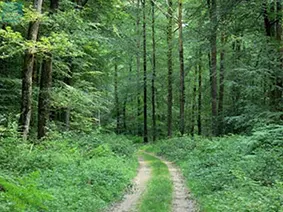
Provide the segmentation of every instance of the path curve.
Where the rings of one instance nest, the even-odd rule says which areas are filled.
[[[136,211],[137,206],[142,195],[146,189],[147,183],[150,178],[151,172],[151,170],[146,162],[140,157],[139,158],[139,168],[137,176],[134,178],[133,183],[133,187],[129,193],[125,195],[123,200],[120,202],[113,205],[108,211],[111,212],[132,212]]]

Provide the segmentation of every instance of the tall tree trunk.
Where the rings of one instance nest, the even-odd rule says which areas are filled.
[[[68,131],[70,130],[71,120],[71,109],[68,105],[67,108],[65,110],[64,118],[65,126],[65,130]],[[66,80],[64,80],[66,84],[71,86],[72,85],[72,81],[73,75],[74,65],[71,58],[70,59],[69,65],[68,76],[64,79]]]
[[[210,16],[211,34],[210,38],[211,54],[211,59],[210,76],[211,90],[212,120],[212,131],[213,135],[217,135],[218,124],[217,123],[217,15],[216,11],[217,9],[216,0],[211,0],[211,4],[209,0],[208,0],[208,3],[210,11]]]
[[[22,134],[23,139],[25,140],[27,139],[30,127],[30,123],[32,110],[32,78],[33,74],[34,58],[35,57],[34,52],[34,48],[32,47],[26,51],[24,58],[23,74],[22,79],[22,90],[21,109],[21,113],[19,121],[19,130]],[[30,40],[34,42],[37,40],[40,22],[37,20],[35,21],[30,23],[29,25],[28,36],[28,40]],[[43,0],[34,0],[34,7],[37,12],[40,13],[42,12],[42,8]]]
[[[50,93],[52,81],[52,55],[53,54],[49,53],[44,56],[43,65],[44,68],[42,70],[40,84],[38,110],[38,139],[40,139],[46,136],[47,130],[47,124],[49,119],[50,109],[51,94]],[[59,0],[51,0],[50,9],[50,15],[51,15],[56,12],[59,6]]]
[[[57,10],[59,7],[59,0],[50,0],[50,9],[53,11]]]
[[[279,45],[279,57],[278,55],[279,65],[278,69],[281,70],[275,73],[275,77],[274,96],[274,102],[275,106],[274,107],[276,111],[283,111],[283,109],[280,102],[281,102],[282,98],[283,88],[283,63],[283,57],[282,38],[282,5],[281,0],[277,0],[276,5],[277,14],[276,21],[276,39]],[[281,115],[281,119],[283,119],[283,115]]]
[[[116,117],[116,133],[120,134],[120,110],[119,105],[118,88],[118,67],[117,63],[115,63],[114,70],[114,91],[115,101]]]
[[[148,116],[147,118],[147,60],[146,53],[147,55],[146,40],[146,7],[145,0],[142,1],[143,9],[143,69],[144,73],[143,86],[144,93],[143,98],[143,104],[144,126],[144,143],[147,143],[148,141],[148,135],[147,120]]]
[[[141,130],[139,118],[140,117],[142,113],[141,108],[141,99],[140,86],[141,64],[141,60],[140,56],[141,49],[140,30],[140,0],[137,0],[137,10],[136,23],[137,41],[136,39],[137,45],[136,57],[137,69],[137,120],[137,133],[140,137],[142,135]]]
[[[122,118],[123,116],[123,133],[126,133],[127,129],[126,119],[127,117],[127,107],[126,109],[127,105],[127,96],[123,103],[123,111],[122,116],[123,114]]]
[[[196,101],[196,95],[197,91],[196,93],[197,89],[196,91],[197,87],[196,88],[197,80],[197,71],[198,67],[196,65],[194,75],[193,81],[194,79],[193,86],[193,91],[192,106],[192,111],[191,126],[191,135],[194,136],[195,126],[195,117]]]
[[[225,70],[225,52],[224,48],[225,44],[225,37],[224,33],[222,33],[221,38],[222,49],[220,55],[220,79],[219,83],[220,85],[219,90],[219,94],[218,111],[219,120],[218,127],[218,133],[221,134],[223,133],[223,126],[224,128],[223,121],[223,110],[224,92],[224,88]]]
[[[283,66],[283,61],[282,57],[283,53],[283,49],[281,48],[282,38],[282,4],[280,0],[274,1],[271,4],[271,11],[277,15],[275,16],[269,16],[268,11],[268,2],[267,0],[263,0],[263,4],[264,24],[267,37],[273,37],[277,40],[279,48],[279,54],[278,58],[280,64],[278,68],[277,66],[276,68],[281,71],[274,71],[273,75],[271,78],[271,88],[269,93],[270,101],[270,106],[271,110],[276,111],[282,111],[282,107],[280,106],[280,102],[282,98],[283,82],[282,70]],[[283,119],[283,115],[282,114],[281,119]]]
[[[43,64],[41,76],[40,85],[39,99],[38,108],[38,139],[40,139],[46,136],[47,128],[47,123],[49,119],[50,109],[50,93],[52,78],[52,60],[51,55],[47,55],[50,57],[44,59]]]
[[[202,62],[201,58],[202,56],[200,52],[199,58],[198,79],[198,122],[197,120],[198,124],[198,134],[201,135],[202,133],[202,124],[201,120],[202,116],[201,113],[202,115]]]
[[[178,19],[179,37],[179,52],[180,70],[180,131],[181,135],[183,135],[185,131],[185,81],[184,62],[184,54],[183,39],[182,12],[183,0],[179,0],[179,14]]]
[[[167,101],[168,106],[167,123],[167,134],[169,138],[172,136],[172,116],[173,98],[173,85],[172,87],[173,81],[173,67],[172,52],[173,46],[172,42],[173,38],[172,28],[173,22],[173,7],[172,9],[173,4],[172,0],[168,0],[168,15],[167,38],[168,50],[167,54],[168,70],[168,94]]]
[[[152,92],[152,133],[153,141],[157,140],[156,139],[156,91],[155,85],[156,73],[156,50],[155,31],[155,5],[153,0],[151,1],[152,5],[152,84],[151,88]]]

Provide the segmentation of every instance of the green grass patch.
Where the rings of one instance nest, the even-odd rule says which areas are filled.
[[[142,198],[139,207],[139,212],[167,212],[171,211],[172,197],[173,187],[168,168],[162,161],[157,158],[152,156],[145,153],[141,153],[143,158],[147,161],[152,169],[152,176],[149,183],[147,187],[147,191]]]

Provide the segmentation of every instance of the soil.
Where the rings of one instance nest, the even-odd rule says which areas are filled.
[[[109,212],[135,212],[140,199],[140,198],[146,189],[146,186],[151,174],[151,170],[147,163],[140,157],[139,160],[139,167],[137,176],[134,178],[133,182],[133,186],[130,192],[124,196],[124,199],[120,202],[115,204],[110,208]]]
[[[176,167],[170,162],[165,161],[163,160],[164,163],[168,166],[171,176],[173,183],[173,202],[172,211],[175,212],[196,212],[195,202],[193,201],[189,192],[187,188],[186,187],[185,181],[179,169]]]

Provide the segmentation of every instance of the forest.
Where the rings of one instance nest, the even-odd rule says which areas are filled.
[[[171,212],[283,212],[283,2],[279,0],[29,0],[1,0],[0,6],[0,212],[42,212],[46,211],[69,212]]]

